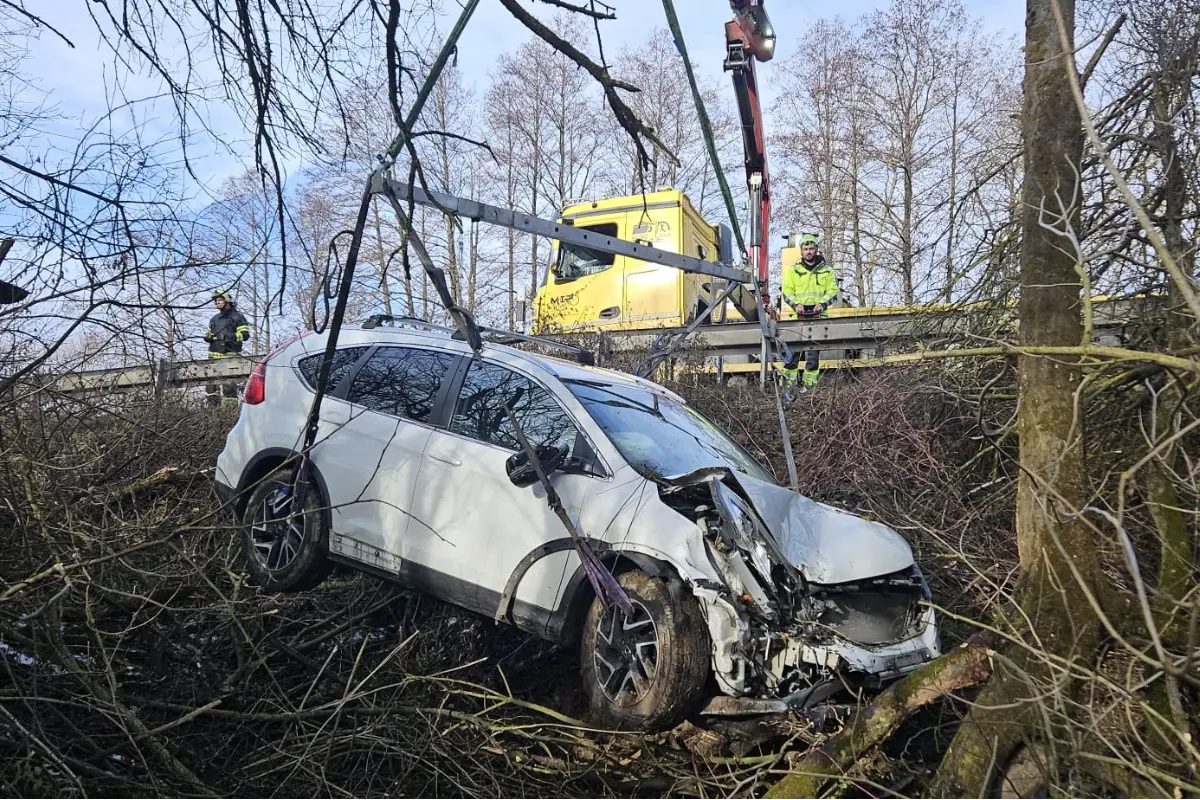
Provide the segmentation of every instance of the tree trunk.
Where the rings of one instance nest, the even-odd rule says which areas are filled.
[[[421,302],[421,319],[430,320],[429,297],[429,284],[427,272],[423,268],[420,270],[421,280],[420,298]],[[426,214],[422,211],[417,211],[419,218],[419,232],[422,242],[428,241],[427,236]]]
[[[264,353],[271,351],[271,306],[272,300],[270,270],[270,261],[268,256],[266,243],[264,242],[263,254],[264,258],[263,268],[264,274],[265,293],[264,308],[264,328],[265,340],[264,349],[257,352]]]
[[[1154,133],[1153,139],[1164,174],[1163,238],[1168,250],[1188,276],[1195,276],[1195,252],[1186,241],[1182,222],[1189,203],[1187,180],[1176,136],[1176,121],[1191,101],[1192,80],[1196,71],[1196,42],[1199,38],[1194,29],[1184,44],[1170,41],[1169,33],[1163,32],[1170,52],[1159,56],[1166,60],[1155,81],[1151,101]],[[1160,537],[1161,561],[1158,585],[1161,595],[1157,616],[1161,625],[1168,625],[1177,601],[1181,601],[1194,583],[1192,554],[1195,546],[1178,499],[1174,476],[1180,474],[1180,448],[1172,447],[1149,465],[1146,481],[1147,500]],[[1187,345],[1189,328],[1193,320],[1189,317],[1183,294],[1175,281],[1168,281],[1166,336],[1168,349],[1178,351]],[[1153,428],[1160,439],[1169,436],[1175,427],[1175,416],[1182,397],[1181,387],[1174,377],[1168,375],[1168,382],[1158,398]]]
[[[372,201],[372,210],[373,225],[376,242],[380,273],[380,288],[384,309],[384,313],[390,316],[393,314],[391,293],[388,278],[388,261],[383,242],[381,220],[377,202]]]
[[[913,279],[913,215],[914,193],[911,153],[906,151],[905,162],[902,167],[903,179],[903,212],[901,236],[901,252],[900,256],[903,286],[903,303],[907,306],[913,305],[915,301],[915,293]]]
[[[1078,231],[1080,193],[1078,183],[1083,144],[1081,116],[1061,70],[1076,69],[1072,55],[1063,53],[1051,4],[1059,2],[1070,41],[1074,40],[1074,0],[1028,0],[1025,93],[1023,116],[1025,154],[1019,311],[1021,344],[1039,346],[1071,346],[1080,344],[1083,332],[1079,264],[1067,241],[1068,226]],[[1023,468],[1018,488],[1017,513],[1018,548],[1034,613],[1031,621],[1051,650],[1062,655],[1077,648],[1066,636],[1066,624],[1087,606],[1071,574],[1071,565],[1088,586],[1094,586],[1097,570],[1094,545],[1085,524],[1069,516],[1083,504],[1083,444],[1075,411],[1075,393],[1080,377],[1079,366],[1067,359],[1020,356],[1018,363],[1020,460]],[[1061,220],[1058,197],[1072,206],[1069,214]]]
[[[455,237],[455,220],[452,215],[444,214],[446,236],[447,258],[447,272],[450,294],[456,304],[462,302],[459,265]],[[441,177],[445,188],[451,187],[451,170],[448,137],[438,137],[441,160]],[[440,130],[448,130],[450,123],[447,112],[447,90],[444,83],[438,82],[436,98]]]
[[[1016,528],[1022,575],[1020,600],[1032,642],[1060,661],[1034,655],[1020,645],[1009,648],[1008,657],[1018,668],[1001,672],[981,694],[959,730],[938,772],[935,794],[976,795],[990,790],[981,784],[994,765],[1002,772],[1023,736],[1039,723],[1034,683],[1052,677],[1061,681],[1060,688],[1069,697],[1071,688],[1062,672],[1049,673],[1054,663],[1073,663],[1092,655],[1098,643],[1098,625],[1082,588],[1096,589],[1097,544],[1077,514],[1084,499],[1083,445],[1075,409],[1075,392],[1081,378],[1077,360],[1020,355],[1018,359],[1018,425],[1021,471],[1017,490]],[[1027,0],[1023,124],[1024,166],[1020,301],[1020,340],[1023,345],[1077,346],[1082,338],[1081,279],[1066,234],[1069,226],[1078,231],[1079,175],[1083,144],[1081,115],[1062,70],[1076,68],[1073,53],[1063,51],[1052,3],[1059,3],[1070,42],[1074,39],[1074,0]],[[1061,214],[1060,200],[1071,205],[1069,213]]]
[[[871,305],[866,286],[865,273],[861,234],[861,210],[859,200],[860,143],[859,138],[860,133],[857,122],[851,126],[850,175],[851,209],[852,221],[852,242],[855,271],[855,281],[860,306]]]
[[[259,352],[261,328],[259,317],[260,310],[258,285],[259,277],[254,258],[252,255],[248,265],[248,271],[251,277],[252,285],[252,292],[250,306],[252,310],[250,323],[251,327],[251,345],[254,352]]]
[[[534,164],[532,180],[531,205],[531,215],[536,217],[538,213],[539,190],[538,185],[540,169],[541,150],[539,137],[534,140]],[[532,302],[538,287],[538,258],[539,244],[537,235],[531,235],[530,282],[527,298]]]
[[[947,233],[947,244],[945,268],[945,299],[947,303],[952,302],[955,279],[955,266],[954,253],[957,209],[956,202],[958,164],[959,108],[959,88],[956,82],[951,108],[951,129],[949,187]]]
[[[471,220],[468,229],[468,244],[470,251],[468,266],[467,297],[467,308],[472,314],[476,314],[476,297],[478,261],[479,227],[475,220]]]
[[[515,261],[516,241],[514,228],[507,228],[507,317],[509,330],[515,330],[516,319],[515,308],[515,277],[516,265]],[[510,146],[507,154],[506,181],[506,200],[508,208],[515,208],[516,194],[516,187],[513,163],[515,156],[513,151],[511,137],[508,138]]]

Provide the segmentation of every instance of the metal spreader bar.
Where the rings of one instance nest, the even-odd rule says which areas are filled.
[[[372,194],[390,194],[402,201],[411,196],[414,203],[441,209],[463,218],[476,220],[545,237],[592,250],[626,257],[745,284],[752,283],[750,272],[717,262],[712,262],[577,228],[571,225],[548,220],[480,202],[406,184],[377,173],[371,187]]]

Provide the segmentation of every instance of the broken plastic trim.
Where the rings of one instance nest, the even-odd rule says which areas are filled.
[[[656,479],[664,500],[679,512],[700,523],[709,518],[709,512],[716,510],[716,518],[706,534],[710,562],[730,590],[747,605],[753,614],[772,626],[787,625],[794,616],[797,593],[802,594],[805,583],[803,576],[788,559],[749,501],[736,489],[737,483],[733,471],[726,467],[706,467],[683,475]],[[689,503],[697,499],[691,497],[671,503],[672,496],[697,487],[707,487],[708,503],[686,508]]]

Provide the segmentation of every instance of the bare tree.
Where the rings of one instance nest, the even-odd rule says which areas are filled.
[[[686,192],[701,214],[713,220],[724,217],[725,211],[716,180],[716,171],[710,163],[683,64],[668,29],[656,28],[642,41],[626,45],[618,54],[619,74],[642,89],[631,100],[631,105],[654,130],[669,152],[655,148],[650,167],[644,177],[646,190],[669,186]],[[701,98],[709,115],[719,157],[726,168],[739,166],[741,138],[731,107],[728,88],[700,82]],[[642,191],[643,185],[639,175],[636,149],[614,124],[606,139],[618,146],[620,157],[605,165],[612,175],[606,182],[610,193],[630,194]]]
[[[1075,401],[1082,374],[1077,357],[1026,354],[1018,356],[1020,471],[1016,513],[1017,543],[1024,575],[1022,608],[1026,609],[1030,635],[1051,655],[1072,662],[1090,658],[1099,641],[1099,622],[1090,609],[1088,598],[1097,596],[1099,570],[1098,547],[1092,530],[1081,517],[1085,494],[1084,446]],[[1026,27],[1023,129],[1025,146],[1021,261],[1020,336],[1022,347],[1073,347],[1083,340],[1081,253],[1078,244],[1083,138],[1080,112],[1063,72],[1076,69],[1071,48],[1063,43],[1053,4],[1060,6],[1068,45],[1074,39],[1074,3],[1070,0],[1029,0]],[[992,681],[962,727],[939,771],[944,786],[954,791],[987,791],[985,763],[991,760],[1005,770],[1027,730],[1041,723],[1034,718],[1029,675],[1044,675],[1043,663],[1018,646],[1009,655],[1017,668]]]

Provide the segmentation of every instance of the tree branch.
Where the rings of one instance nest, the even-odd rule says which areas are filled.
[[[604,3],[599,3],[607,10],[603,11],[598,11],[593,8],[586,8],[569,3],[562,0],[539,0],[550,5],[599,20],[599,19],[614,20],[617,18],[615,12],[612,7]]]
[[[1166,246],[1159,231],[1154,225],[1136,198],[1124,177],[1112,162],[1098,133],[1083,95],[1073,58],[1064,59],[1064,71],[1073,96],[1081,114],[1086,135],[1120,193],[1149,240],[1166,270],[1174,281],[1194,320],[1200,321],[1200,299],[1190,278],[1181,268]],[[1051,0],[1051,7],[1054,14],[1064,51],[1070,53],[1070,39],[1058,0]]]
[[[841,775],[870,749],[885,741],[909,715],[920,708],[959,690],[979,684],[989,677],[991,671],[988,648],[980,646],[969,646],[952,652],[912,673],[890,687],[857,715],[854,720],[820,747],[809,752],[797,766],[767,792],[766,798],[819,797],[823,786],[831,779]]]
[[[44,28],[52,32],[73,49],[76,47],[70,39],[69,39],[59,30],[31,12],[9,0],[0,0],[0,4],[8,7],[12,9],[18,14],[24,16],[36,25]]]
[[[1093,53],[1080,76],[1080,85],[1085,87],[1103,55],[1127,19],[1127,14],[1122,12],[1114,23],[1108,30],[1097,48]]]
[[[637,116],[617,95],[616,90],[641,91],[637,87],[611,77],[606,69],[598,65],[569,43],[557,35],[534,17],[515,0],[500,0],[506,9],[531,31],[586,71],[600,84],[618,122],[633,139],[642,169],[649,168],[651,159],[642,140],[643,136],[655,145],[676,167],[681,163],[671,150]]]

